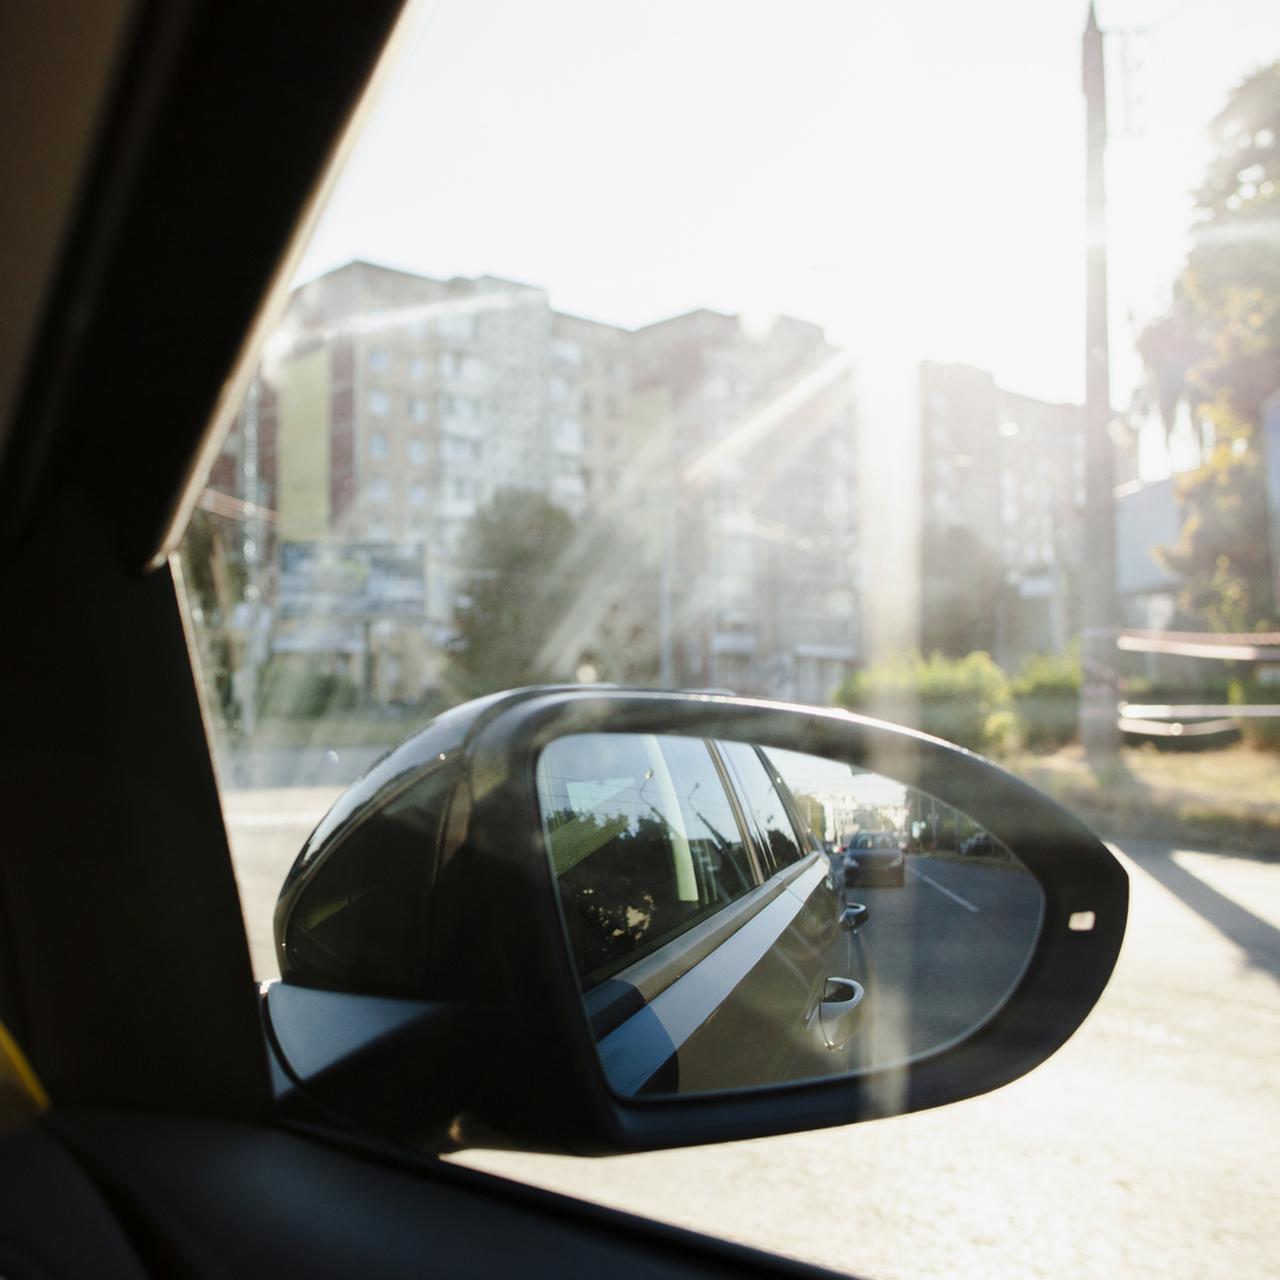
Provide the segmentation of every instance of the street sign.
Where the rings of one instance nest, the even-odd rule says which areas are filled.
[[[426,604],[424,554],[419,544],[315,542],[281,542],[279,549],[278,610],[283,617],[336,617],[357,618],[424,617]]]

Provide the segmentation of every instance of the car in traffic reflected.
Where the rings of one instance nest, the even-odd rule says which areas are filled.
[[[905,865],[902,838],[894,831],[862,831],[850,836],[843,850],[843,879],[846,887],[874,885],[901,887],[905,882]]]

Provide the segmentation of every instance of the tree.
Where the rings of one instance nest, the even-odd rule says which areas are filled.
[[[1261,405],[1280,385],[1280,240],[1274,233],[1280,214],[1280,61],[1251,74],[1233,92],[1209,129],[1215,151],[1197,195],[1193,250],[1175,285],[1172,311],[1149,326],[1138,341],[1153,397],[1170,432],[1180,404],[1187,403],[1201,434],[1203,465],[1178,483],[1184,514],[1180,540],[1174,547],[1157,549],[1159,558],[1183,578],[1182,606],[1216,630],[1251,630],[1268,625],[1275,611],[1265,533],[1266,508],[1260,435]]]
[[[926,658],[918,653],[904,653],[849,675],[835,691],[835,704],[917,728],[973,750],[994,751],[1006,746],[1014,730],[1009,679],[988,653],[976,651],[956,660],[935,652]]]
[[[534,492],[506,489],[473,517],[463,549],[465,569],[455,616],[455,636],[450,645],[449,678],[459,696],[470,697],[498,689],[574,677],[563,663],[541,659],[543,640],[569,608],[576,591],[566,563],[576,530],[571,516]]]
[[[650,680],[657,663],[653,578],[626,539],[599,517],[577,521],[536,492],[512,489],[499,492],[473,519],[464,548],[465,571],[455,616],[455,636],[450,646],[449,681],[458,697],[470,697],[498,689],[557,680],[593,679]]]
[[[993,651],[996,647],[996,621],[999,611],[1002,586],[999,564],[979,534],[965,526],[928,526],[921,534],[920,650],[958,658],[976,650]]]
[[[194,630],[200,665],[213,696],[211,701],[220,716],[219,723],[229,727],[238,726],[241,717],[233,686],[232,674],[236,664],[231,628],[233,608],[245,597],[245,568],[228,553],[229,532],[222,521],[201,509],[196,509],[192,514],[181,549],[183,574],[198,615]]]
[[[1280,384],[1280,244],[1274,232],[1280,213],[1280,61],[1247,77],[1233,92],[1209,129],[1215,151],[1197,195],[1192,252],[1174,287],[1171,312],[1150,324],[1138,341],[1155,397],[1168,418],[1184,400],[1195,410],[1224,396],[1227,410],[1246,423],[1257,423],[1260,405]]]
[[[1181,580],[1180,605],[1185,612],[1202,619],[1215,632],[1240,632],[1272,628],[1275,609],[1269,542],[1265,535],[1267,516],[1265,485],[1256,432],[1232,413],[1225,393],[1203,411],[1213,426],[1215,441],[1201,466],[1178,480],[1178,495],[1184,519],[1177,545],[1157,549],[1157,558]]]

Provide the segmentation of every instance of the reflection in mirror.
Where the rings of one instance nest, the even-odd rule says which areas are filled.
[[[537,783],[544,829],[568,941],[607,1078],[616,1092],[629,1096],[714,1091],[898,1066],[956,1043],[998,1011],[1017,983],[1034,949],[1044,905],[1040,886],[1010,850],[961,812],[914,788],[839,761],[748,744],[670,735],[594,734],[564,737],[540,755]]]

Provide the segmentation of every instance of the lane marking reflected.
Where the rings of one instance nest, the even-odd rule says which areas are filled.
[[[978,907],[935,880],[912,864],[908,864],[908,868],[912,873],[949,898],[972,913],[979,913]]]

